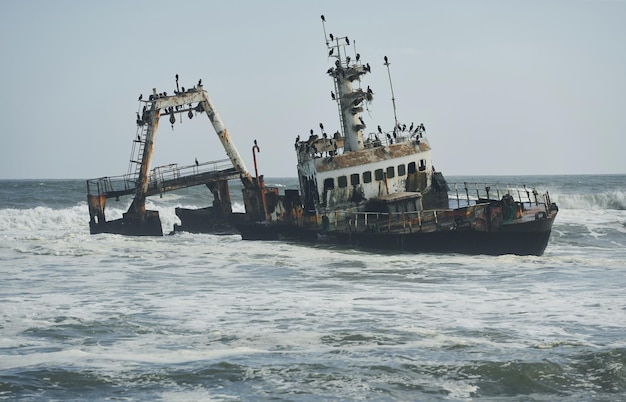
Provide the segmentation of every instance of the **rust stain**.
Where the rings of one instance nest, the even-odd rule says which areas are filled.
[[[325,158],[318,158],[315,162],[317,171],[322,172],[368,164],[379,161],[411,155],[415,154],[415,147],[414,143],[402,143],[386,146],[381,146],[369,149],[356,153],[352,152]],[[419,146],[420,152],[424,152],[431,149],[425,142],[421,142]]]

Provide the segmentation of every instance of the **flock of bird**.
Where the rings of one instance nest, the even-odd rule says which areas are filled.
[[[310,129],[310,135],[306,141],[302,141],[300,135],[297,136],[294,144],[296,151],[300,151],[304,150],[307,152],[312,151],[316,154],[317,150],[315,145],[320,138],[320,136],[315,133],[313,129]],[[398,123],[391,131],[384,132],[381,126],[379,124],[377,127],[378,134],[375,135],[375,141],[380,142],[378,135],[379,134],[386,136],[388,143],[393,144],[397,139],[399,133],[407,133],[407,125]],[[417,124],[417,126],[413,121],[408,128],[408,133],[411,138],[416,137],[418,142],[426,130],[423,123]],[[341,138],[340,132],[336,131],[330,139],[330,144],[334,146],[335,154],[337,150],[336,140]],[[321,138],[328,141],[329,137],[328,135],[324,130],[323,123],[319,123]],[[365,125],[361,117],[358,118],[363,126]]]
[[[198,90],[198,89],[202,87],[202,79],[199,79],[197,85],[191,88],[185,89],[185,87],[179,87],[179,75],[177,74],[175,75],[176,85],[176,90],[174,90],[174,94],[177,95],[182,94],[186,92],[194,92]],[[149,97],[149,102],[160,98],[167,97],[167,92],[164,92],[156,94],[151,94]],[[139,94],[138,101],[143,101],[143,94]]]
[[[179,87],[179,75],[175,74],[176,88],[173,94],[178,95],[188,92],[194,92],[201,88],[202,88],[202,79],[199,80],[196,86],[185,90],[185,87]],[[162,115],[170,115],[170,123],[173,125],[175,121],[174,113],[178,112],[184,107],[180,105],[176,105],[176,106],[163,109]],[[137,118],[136,122],[138,126],[142,126],[147,123],[146,116],[147,106],[144,104],[141,115],[137,111]],[[199,103],[194,109],[190,103],[187,114],[189,119],[192,119],[194,115],[193,111],[200,113],[204,111],[203,104]],[[152,93],[149,97],[149,102],[160,98],[168,97],[167,92],[164,92],[154,95]],[[143,94],[140,94],[138,98],[140,102],[143,100]],[[141,141],[140,137],[138,137],[138,141]]]
[[[344,39],[346,45],[350,45],[350,41],[347,36],[342,38],[336,37],[331,32],[327,37],[331,40],[325,42],[329,48],[328,56],[336,57],[335,68],[328,68],[327,74],[334,75],[338,71],[343,76],[343,69],[340,54],[335,55],[335,48],[339,49],[341,39]],[[295,143],[295,149],[316,152],[315,144],[320,138],[311,128],[309,137],[306,141],[302,141],[299,134],[296,138]],[[407,125],[397,123],[392,130],[384,133],[380,125],[377,128],[379,134],[372,133],[379,142],[378,134],[388,137],[386,138],[391,145],[396,140],[399,133],[405,133],[407,130]],[[425,130],[423,123],[416,125],[412,122],[409,127],[408,131],[411,137],[416,136],[419,140]],[[374,93],[368,85],[365,94],[365,100],[372,101]],[[332,101],[340,102],[339,96],[332,90],[330,93]],[[328,136],[324,130],[323,124],[320,123],[321,136],[326,140]],[[329,141],[333,145],[333,139],[338,139],[342,137],[338,130]],[[359,116],[360,125],[357,128],[362,129],[366,127],[363,119]],[[363,67],[364,72],[371,72],[371,68],[368,62]],[[384,65],[388,67],[390,63],[388,57],[384,55]],[[360,64],[361,55],[356,52],[355,59]],[[350,57],[346,55],[346,64],[350,70]],[[329,42],[336,42],[336,45],[330,47]],[[321,15],[322,22],[325,23],[325,16]],[[336,142],[334,142],[335,147],[336,152]]]
[[[384,133],[380,125],[377,126],[378,134],[385,135],[391,144],[397,138],[398,132],[406,132],[407,128],[406,124],[398,124],[391,131]],[[296,139],[295,146],[296,150],[301,149],[303,145],[314,150],[315,150],[315,143],[319,138],[311,128],[309,137],[307,141],[301,141],[299,134]],[[186,91],[184,87],[179,87],[179,75],[175,74],[176,90],[173,92],[177,95],[187,92],[193,92],[202,87],[202,79],[198,81],[197,86],[190,88]],[[423,123],[416,125],[412,122],[408,129],[409,135],[414,136],[421,137],[425,131]],[[142,116],[137,111],[137,126],[143,126],[146,122],[145,117],[146,107],[144,104]],[[331,42],[337,41],[337,47],[339,39],[344,39],[346,45],[350,46],[350,41],[348,37],[339,38],[330,33],[329,36]],[[179,110],[179,105],[174,108],[165,109],[165,114],[171,114],[170,120],[173,125],[174,112]],[[166,91],[158,94],[149,96],[149,101],[168,96]],[[374,93],[368,85],[365,96],[368,101],[372,100]],[[322,138],[327,139],[328,135],[324,130],[324,125],[320,123],[320,127]],[[371,72],[371,66],[367,62],[363,67],[364,71]],[[335,140],[341,138],[341,132],[337,131],[332,135]],[[190,104],[188,115],[189,119],[193,118],[192,105]],[[331,100],[338,101],[337,95],[331,90]],[[335,48],[331,47],[328,54],[329,57],[334,55]],[[360,64],[361,55],[356,52],[355,59]],[[389,66],[388,56],[384,56],[384,65]],[[338,69],[342,69],[338,58],[335,64]],[[201,104],[197,104],[196,111],[203,111]],[[359,115],[360,124],[364,129],[365,125],[363,120]],[[346,64],[349,65],[351,58],[346,55]],[[335,70],[330,68],[326,73],[332,74]],[[142,101],[143,94],[139,95],[138,101]],[[325,22],[325,16],[321,15],[322,22]],[[337,149],[336,140],[334,143],[335,152]],[[138,140],[141,140],[138,135]],[[331,138],[331,144],[333,143]]]

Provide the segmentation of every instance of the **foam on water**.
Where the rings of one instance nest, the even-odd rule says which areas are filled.
[[[626,391],[626,349],[625,242],[623,210],[600,208],[584,209],[561,207],[546,254],[541,257],[377,253],[331,246],[276,242],[244,242],[239,237],[181,233],[160,238],[142,238],[113,235],[89,235],[87,203],[81,202],[64,207],[0,208],[0,344],[0,399],[98,399],[111,398],[187,400],[294,399],[453,400],[514,398],[518,400],[613,399]],[[159,209],[166,233],[177,219],[173,213],[174,205],[203,206],[202,199],[164,196],[149,202],[149,208]],[[107,218],[126,211],[127,204],[107,204]]]
[[[552,196],[553,201],[557,202],[558,206],[566,209],[601,210],[626,210],[626,192],[617,190],[598,193],[576,194],[556,194]]]

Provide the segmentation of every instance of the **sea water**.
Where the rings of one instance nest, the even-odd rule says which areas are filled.
[[[560,209],[544,256],[479,256],[378,252],[293,242],[242,241],[239,235],[220,236],[184,233],[159,237],[129,237],[109,234],[89,235],[85,180],[0,180],[0,399],[29,401],[48,400],[300,400],[507,400],[518,401],[591,400],[626,400],[626,175],[584,176],[484,177],[480,178],[448,177],[449,182],[477,181],[526,184],[548,190]],[[199,187],[148,198],[148,208],[159,210],[166,234],[178,222],[174,207],[206,207],[213,199],[206,188]],[[131,199],[108,200],[106,212],[109,220],[121,217]],[[268,185],[295,189],[296,179],[266,179]],[[236,210],[243,210],[239,185],[230,185]]]

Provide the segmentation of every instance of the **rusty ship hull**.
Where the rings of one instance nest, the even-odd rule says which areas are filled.
[[[551,233],[551,228],[545,225],[551,226],[553,219],[549,223],[545,222],[523,231],[517,229],[499,233],[490,233],[456,230],[432,233],[384,234],[369,232],[356,233],[352,232],[338,232],[330,234],[303,230],[285,226],[265,227],[255,224],[237,224],[243,240],[290,240],[341,245],[370,250],[385,250],[416,253],[453,253],[473,255],[502,255],[509,254],[542,256],[547,246]]]
[[[334,244],[373,250],[387,250],[418,253],[447,253],[499,255],[507,254],[539,256],[543,254],[548,244],[553,224],[559,209],[554,205],[509,202],[513,207],[513,212],[509,209],[509,217],[505,216],[507,201],[492,200],[487,203],[449,210],[428,210],[419,212],[398,214],[372,213],[352,213],[339,225],[317,224],[318,219],[311,217],[297,221],[267,222],[241,222],[236,225],[244,240],[290,240]],[[322,215],[319,221],[324,222],[328,215]]]

